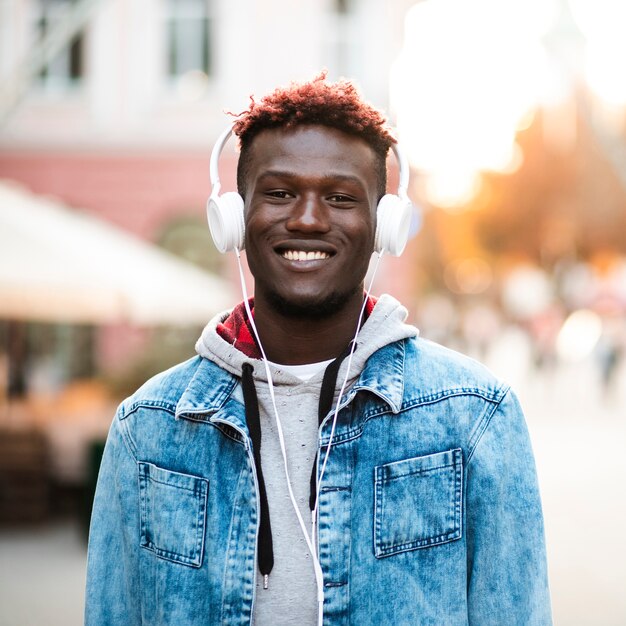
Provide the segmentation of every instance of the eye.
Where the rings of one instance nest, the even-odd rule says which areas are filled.
[[[282,190],[271,190],[265,192],[265,195],[270,198],[281,199],[286,199],[291,197],[292,196],[288,191]]]
[[[328,201],[333,204],[342,204],[353,203],[355,202],[355,198],[351,196],[344,194],[338,193],[334,193],[326,197]]]

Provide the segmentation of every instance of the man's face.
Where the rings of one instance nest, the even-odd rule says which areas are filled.
[[[255,280],[255,293],[257,300],[263,300],[286,314],[319,317],[340,309],[360,292],[373,248],[377,199],[377,176],[375,153],[363,140],[329,127],[309,125],[288,129],[272,129],[264,131],[254,138],[250,150],[250,165],[247,176],[245,209],[246,247],[248,263]]]

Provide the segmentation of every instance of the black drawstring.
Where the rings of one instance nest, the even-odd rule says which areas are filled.
[[[318,425],[321,425],[324,419],[332,407],[337,377],[341,365],[344,359],[349,355],[352,344],[352,340],[340,355],[328,365],[325,371],[321,387],[318,408]],[[316,503],[317,483],[317,467],[318,453],[316,452],[312,468],[310,483],[310,493],[309,502],[310,510],[313,511]]]
[[[264,578],[264,587],[267,588],[267,579],[273,567],[274,561],[272,536],[269,509],[265,484],[263,476],[260,451],[261,447],[261,428],[258,401],[253,378],[253,366],[249,363],[244,363],[242,367],[242,388],[244,399],[246,419],[252,442],[253,457],[258,480],[260,500],[260,517],[258,550],[257,554],[259,569]]]
[[[261,427],[258,401],[253,376],[254,367],[249,363],[244,363],[242,367],[242,387],[245,408],[246,420],[252,443],[253,457],[259,486],[260,506],[260,518],[258,548],[257,554],[259,570],[264,578],[264,588],[267,588],[267,579],[274,565],[272,534],[269,509],[261,462]],[[350,342],[344,351],[326,367],[322,383],[318,407],[318,421],[320,425],[332,407],[336,382],[339,369],[344,359],[349,355],[352,342]],[[311,473],[309,505],[312,511],[315,507],[317,484],[317,452],[316,452]]]

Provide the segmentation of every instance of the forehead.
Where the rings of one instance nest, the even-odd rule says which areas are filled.
[[[313,125],[304,125],[294,128],[283,128],[267,129],[258,134],[253,140],[249,148],[250,163],[248,182],[253,184],[258,177],[269,171],[285,172],[295,176],[327,178],[334,176],[341,177],[355,177],[360,179],[366,189],[376,186],[377,174],[377,162],[375,152],[363,139],[329,127]]]

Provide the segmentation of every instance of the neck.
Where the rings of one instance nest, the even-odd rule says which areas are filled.
[[[285,315],[278,311],[259,294],[255,294],[254,320],[267,358],[273,362],[288,365],[297,365],[324,361],[337,357],[356,334],[358,320],[363,301],[362,291],[351,298],[340,311],[319,319],[310,319]]]

